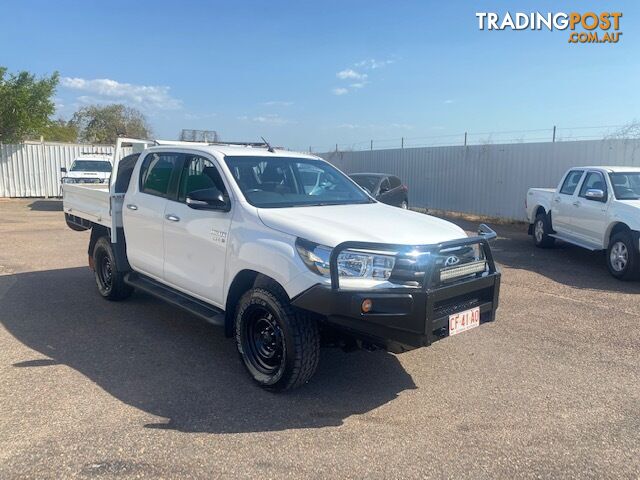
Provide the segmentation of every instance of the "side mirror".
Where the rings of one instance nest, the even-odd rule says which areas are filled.
[[[603,190],[599,189],[588,189],[585,193],[585,198],[591,200],[598,201],[602,202],[605,201],[605,194]]]
[[[61,167],[60,170],[61,173],[67,173],[67,171],[66,167]]]
[[[193,209],[229,211],[230,207],[230,204],[221,191],[214,187],[210,188],[192,191],[186,197],[186,204]]]

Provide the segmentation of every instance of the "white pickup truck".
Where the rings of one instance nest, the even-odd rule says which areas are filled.
[[[640,168],[634,167],[589,166],[572,168],[566,172],[556,189],[534,188],[529,189],[526,199],[527,216],[529,221],[529,232],[533,237],[535,245],[542,248],[552,247],[557,239],[591,250],[607,250],[606,258],[609,270],[614,277],[625,280],[636,279],[640,273]]]
[[[155,295],[225,329],[227,336],[234,337],[242,360],[256,383],[269,390],[285,390],[306,383],[316,370],[321,345],[355,348],[382,348],[397,353],[428,345],[439,339],[471,329],[495,319],[500,279],[487,241],[496,234],[482,225],[477,237],[468,237],[462,229],[447,221],[378,203],[330,163],[314,156],[274,149],[267,145],[205,144],[119,139],[113,159],[117,159],[123,144],[131,144],[136,152],[115,163],[109,187],[65,184],[63,191],[65,218],[72,230],[91,230],[88,254],[100,295],[112,301],[127,298],[134,288]]]

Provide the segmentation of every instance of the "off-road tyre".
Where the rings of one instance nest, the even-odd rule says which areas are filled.
[[[132,293],[134,288],[124,282],[124,276],[126,272],[120,271],[117,267],[116,259],[110,242],[107,237],[102,237],[97,240],[93,250],[93,261],[95,278],[98,291],[101,296],[106,299],[112,301],[117,301],[127,299]]]
[[[234,325],[234,330],[238,351],[243,362],[254,381],[263,388],[273,391],[283,391],[300,387],[309,381],[318,367],[320,348],[320,337],[317,321],[304,312],[292,307],[284,291],[276,285],[263,287],[255,287],[246,292],[239,301],[237,306]]]

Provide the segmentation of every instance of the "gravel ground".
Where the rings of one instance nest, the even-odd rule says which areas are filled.
[[[504,274],[497,322],[400,356],[383,353],[324,351],[317,375],[304,388],[286,395],[273,395],[254,387],[245,373],[232,343],[221,331],[151,297],[136,293],[128,302],[110,303],[99,298],[86,262],[87,233],[71,232],[64,224],[59,201],[35,200],[0,200],[0,478],[212,478],[216,477],[407,478],[638,478],[640,474],[640,283],[621,283],[609,277],[602,254],[565,246],[550,250],[536,250],[520,225],[500,225],[493,250]],[[454,220],[469,230],[472,225]]]

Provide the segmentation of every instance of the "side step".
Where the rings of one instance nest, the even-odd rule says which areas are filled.
[[[171,304],[181,308],[198,317],[216,326],[225,326],[225,316],[224,311],[192,297],[162,284],[148,277],[133,272],[129,272],[125,277],[125,282],[133,287],[163,300]]]
[[[575,245],[580,247],[592,251],[601,250],[603,249],[592,244],[587,243],[583,241],[570,236],[556,233],[554,234],[550,234],[549,236],[560,240],[570,244]]]

